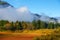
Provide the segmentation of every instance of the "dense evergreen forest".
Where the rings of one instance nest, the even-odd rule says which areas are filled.
[[[24,30],[31,30],[44,29],[54,29],[60,27],[60,24],[56,22],[56,23],[51,22],[47,23],[49,22],[44,22],[39,20],[37,21],[35,20],[31,22],[27,22],[21,21],[23,22],[18,21],[14,22],[10,22],[6,20],[0,20],[0,31],[5,31],[9,30],[14,31],[19,30],[23,31]]]

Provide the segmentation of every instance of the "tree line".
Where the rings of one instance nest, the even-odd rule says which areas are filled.
[[[0,20],[0,31],[5,31],[9,30],[14,31],[19,30],[23,31],[21,30],[31,30],[44,29],[52,29],[60,27],[60,23],[48,22],[44,22],[40,20],[36,20],[38,21],[34,20],[31,22],[18,21],[14,22],[10,22],[6,20]]]

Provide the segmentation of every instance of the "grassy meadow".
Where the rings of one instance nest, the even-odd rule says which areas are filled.
[[[60,24],[58,23],[51,23],[53,22],[49,23],[43,22],[39,20],[37,21],[33,20],[35,21],[29,22],[23,22],[25,21],[21,22],[17,21],[15,22],[11,22],[4,20],[0,20],[0,40],[60,40]]]

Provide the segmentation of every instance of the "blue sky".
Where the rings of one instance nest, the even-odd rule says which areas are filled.
[[[15,7],[15,8],[19,8],[24,6],[28,7],[28,8],[32,13],[43,14],[44,16],[44,14],[49,16],[52,17],[60,17],[60,0],[3,0],[9,3]]]

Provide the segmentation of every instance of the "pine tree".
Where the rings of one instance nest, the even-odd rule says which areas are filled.
[[[11,31],[15,31],[16,29],[15,25],[14,27],[14,22],[11,22],[11,26],[10,29]]]
[[[54,23],[50,22],[48,25],[48,29],[54,29]]]
[[[17,30],[23,30],[23,27],[21,23],[22,22],[16,21],[15,25]]]
[[[36,28],[39,29],[41,28],[41,22],[42,21],[38,20],[36,26],[37,24]]]
[[[34,30],[37,29],[36,26],[37,28],[37,24],[36,20],[33,20],[32,23],[34,27]]]

